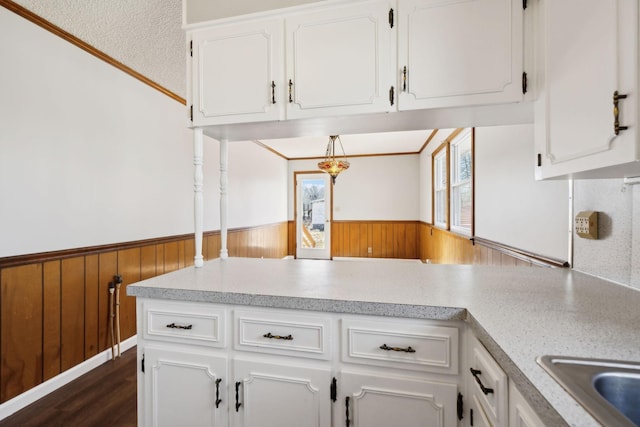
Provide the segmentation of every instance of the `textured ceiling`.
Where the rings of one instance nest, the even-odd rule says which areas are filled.
[[[15,0],[15,2],[94,47],[183,98],[186,94],[186,60],[185,35],[182,29],[182,6],[179,0]]]

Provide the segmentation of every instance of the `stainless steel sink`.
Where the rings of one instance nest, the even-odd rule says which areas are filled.
[[[640,362],[630,362],[610,360],[575,358],[563,356],[543,356],[538,358],[537,362],[590,413],[601,423],[605,426],[628,427],[640,427]]]

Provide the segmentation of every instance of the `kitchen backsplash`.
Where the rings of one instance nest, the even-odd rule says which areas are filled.
[[[632,185],[625,185],[622,179],[609,179],[605,180],[574,180],[574,216],[581,211],[599,211],[599,240],[592,240],[581,238],[574,233],[573,256],[574,269],[580,271],[640,289],[640,184]]]

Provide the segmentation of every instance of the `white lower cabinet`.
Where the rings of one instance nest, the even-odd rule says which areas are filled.
[[[492,427],[508,427],[508,378],[502,369],[480,342],[474,336],[469,339],[469,366],[465,373],[468,386],[468,398],[477,403],[477,409],[473,414],[474,427],[476,420],[486,419]],[[480,421],[480,425],[485,425]]]
[[[298,310],[275,309],[138,299],[138,357],[141,369],[138,374],[138,425],[143,426],[318,427],[345,426],[373,427],[395,425],[410,427],[455,427],[459,425],[459,396],[462,389],[459,371],[459,336],[462,323],[307,312]]]
[[[308,427],[322,427],[331,425],[331,402],[329,398],[332,374],[329,367],[324,368],[296,366],[288,364],[265,363],[255,360],[234,359],[233,364],[233,394],[234,400],[230,405],[234,427],[280,427],[285,426]]]
[[[468,425],[474,427],[493,427],[493,425],[484,411],[481,403],[477,396],[472,393],[466,401],[469,407],[468,416]]]
[[[424,379],[416,379],[422,376],[418,375],[413,378],[378,371],[374,374],[370,373],[359,373],[343,371],[340,376],[339,386],[341,391],[336,410],[337,414],[334,425],[340,426],[377,427],[397,426],[418,427],[455,427],[458,421],[456,415],[457,384],[441,383]]]
[[[545,425],[495,360],[482,344],[470,333],[467,340],[467,353],[468,365],[464,374],[466,378],[465,415],[469,427],[545,427]]]
[[[514,384],[510,382],[509,387],[509,427],[545,427],[545,425],[524,398]]]
[[[144,413],[144,425],[159,427],[187,426],[192,427],[227,426],[227,408],[229,404],[226,400],[227,358],[213,355],[211,351],[191,348],[180,348],[167,345],[155,346],[149,345],[144,347],[144,361],[145,371],[142,376],[145,398],[139,407]]]

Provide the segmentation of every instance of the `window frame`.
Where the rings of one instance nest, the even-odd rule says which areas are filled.
[[[432,222],[434,226],[447,230],[449,229],[449,187],[449,146],[448,142],[443,142],[432,154]],[[445,157],[443,162],[445,170],[444,174],[446,181],[443,189],[436,188],[436,183],[438,175],[436,168],[440,157]],[[438,221],[438,211],[439,211],[437,203],[438,200],[437,193],[444,190],[444,221]]]
[[[449,142],[449,162],[450,166],[449,173],[450,199],[449,203],[450,207],[450,230],[459,234],[470,236],[474,236],[474,173],[475,167],[474,160],[474,128],[469,129],[465,129]],[[462,218],[456,218],[457,209],[454,209],[454,205],[462,199],[454,197],[457,192],[453,191],[457,188],[461,188],[468,185],[470,194],[470,219],[468,227],[458,224],[456,219],[460,220]],[[460,165],[457,147],[466,142],[468,137],[471,155],[470,158],[470,173],[468,179],[464,180],[458,180],[458,166]]]
[[[432,207],[432,224],[434,227],[462,235],[472,237],[475,235],[475,128],[458,128],[451,133],[442,143],[439,147],[434,150],[431,156],[432,162],[432,181],[431,185]],[[471,162],[470,185],[471,197],[470,228],[453,225],[452,217],[453,205],[454,204],[452,187],[454,187],[452,173],[452,151],[451,146],[460,143],[467,137],[470,137],[471,151]],[[440,188],[436,188],[437,169],[437,160],[444,156],[445,158],[444,163],[446,168],[445,213],[445,221],[438,221],[437,215],[439,204],[437,205],[437,193],[444,190]],[[463,185],[467,183],[466,180]],[[459,187],[460,185],[454,184]]]

